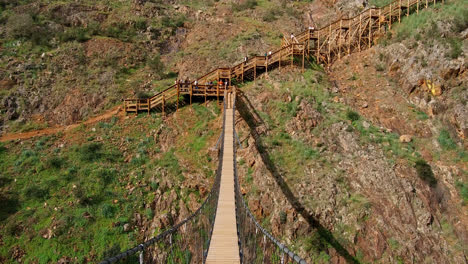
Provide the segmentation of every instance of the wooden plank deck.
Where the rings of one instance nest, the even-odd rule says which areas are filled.
[[[206,262],[210,264],[217,263],[240,263],[236,220],[234,183],[233,150],[234,152],[233,144],[234,140],[233,127],[233,109],[226,109],[225,131],[223,161],[221,181],[218,205],[213,232]]]

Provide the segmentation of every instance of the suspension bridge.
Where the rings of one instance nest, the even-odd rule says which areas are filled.
[[[271,70],[291,65],[299,58],[303,70],[305,58],[313,56],[318,63],[329,64],[345,55],[371,47],[375,39],[390,29],[393,22],[401,22],[401,17],[436,4],[437,0],[397,0],[381,8],[371,8],[352,18],[341,19],[319,29],[309,28],[296,36],[283,38],[281,48],[265,56],[258,56],[247,58],[242,62],[230,68],[219,68],[208,73],[192,82],[179,82],[149,98],[143,99],[127,99],[123,102],[126,113],[159,109],[165,114],[168,103],[175,104],[178,110],[180,95],[187,95],[192,104],[192,97],[216,98],[223,101],[223,127],[218,146],[218,167],[212,188],[202,205],[189,217],[156,236],[133,248],[102,261],[100,264],[109,264],[132,258],[142,264],[146,261],[154,263],[307,263],[302,258],[281,243],[259,224],[250,211],[240,189],[236,164],[236,132],[235,128],[236,88],[232,85],[232,81],[255,80],[259,74],[266,73]]]

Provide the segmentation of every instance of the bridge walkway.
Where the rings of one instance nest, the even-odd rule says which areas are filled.
[[[236,218],[235,192],[234,185],[234,130],[233,109],[232,105],[234,96],[231,92],[227,99],[227,106],[225,114],[225,126],[224,147],[220,191],[213,232],[206,262],[210,264],[217,263],[240,263]]]

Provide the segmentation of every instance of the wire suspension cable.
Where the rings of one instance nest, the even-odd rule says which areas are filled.
[[[238,233],[239,239],[241,263],[293,263],[306,264],[306,261],[298,255],[290,250],[275,238],[257,222],[250,210],[240,190],[239,178],[238,178],[236,162],[236,139],[233,139],[234,153],[233,161],[234,163],[235,193],[236,199],[236,216]],[[234,95],[233,114],[235,116],[235,97]],[[236,133],[235,125],[234,128],[234,133]]]
[[[192,214],[180,222],[154,237],[135,247],[101,261],[100,264],[111,264],[129,258],[134,258],[135,262],[142,264],[144,259],[152,257],[152,262],[161,263],[190,263],[194,261],[204,263],[209,246],[216,214],[218,200],[223,159],[225,126],[224,125],[226,118],[224,114],[223,119],[223,129],[219,140],[221,145],[218,154],[218,166],[215,179],[210,192],[200,207]],[[154,246],[151,253],[145,256],[145,249]],[[226,112],[226,102],[224,98],[224,113]]]

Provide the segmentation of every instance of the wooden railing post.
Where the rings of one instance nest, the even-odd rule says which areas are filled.
[[[409,16],[410,8],[410,2],[411,1],[407,0],[407,15],[405,16]]]
[[[352,32],[352,28],[351,27],[352,23],[349,23],[348,28],[348,50],[347,48],[348,55],[350,55],[351,45]]]
[[[162,108],[163,116],[165,116],[165,94],[163,94],[162,97]]]
[[[207,103],[207,87],[206,85],[204,90],[205,102],[205,107]],[[219,83],[216,84],[219,86]]]
[[[320,31],[321,30],[317,31],[317,41],[316,50],[317,64],[321,63],[320,62],[320,47],[321,49],[320,40]]]
[[[369,9],[369,37],[368,44],[369,48],[371,47],[372,31],[372,9]]]
[[[193,89],[192,86],[190,86],[190,105],[191,107],[192,103]]]
[[[341,41],[342,25],[342,19],[340,19],[340,26],[338,38],[338,59],[341,59]]]
[[[217,102],[219,106],[219,91],[220,93],[219,88],[219,83],[217,86]]]
[[[402,5],[401,4],[401,0],[399,0],[399,7],[398,12],[399,10],[398,17],[398,22],[401,23],[401,11]]]
[[[177,112],[179,108],[179,104],[180,90],[178,84],[176,84],[177,94],[177,105],[176,112]]]
[[[148,107],[148,116],[150,114],[151,104],[151,99],[149,98],[147,99]]]
[[[302,57],[302,72],[304,72],[305,57],[305,44],[303,44],[302,52],[303,50]]]
[[[257,57],[255,57],[254,60],[254,82],[256,79],[256,75],[257,61]]]
[[[420,0],[417,0],[417,14],[419,14],[419,4]]]
[[[241,72],[242,70],[241,75],[242,79],[242,83],[244,83],[244,64],[247,62],[244,61],[241,66]]]
[[[391,30],[392,22],[392,18],[393,18],[392,16],[393,12],[392,1],[390,4],[390,10],[389,25],[389,30]]]
[[[379,8],[379,13],[378,24],[379,30],[378,28],[379,35],[381,32],[381,8]]]
[[[294,52],[295,44],[294,42],[291,46],[291,68],[293,66]]]
[[[331,23],[329,26],[328,42],[328,56],[327,61],[328,59],[328,64],[330,64],[331,58],[330,59],[331,55]]]
[[[361,52],[361,45],[362,29],[362,14],[360,14],[359,17],[359,35],[358,42],[359,40],[358,47],[359,52]]]

